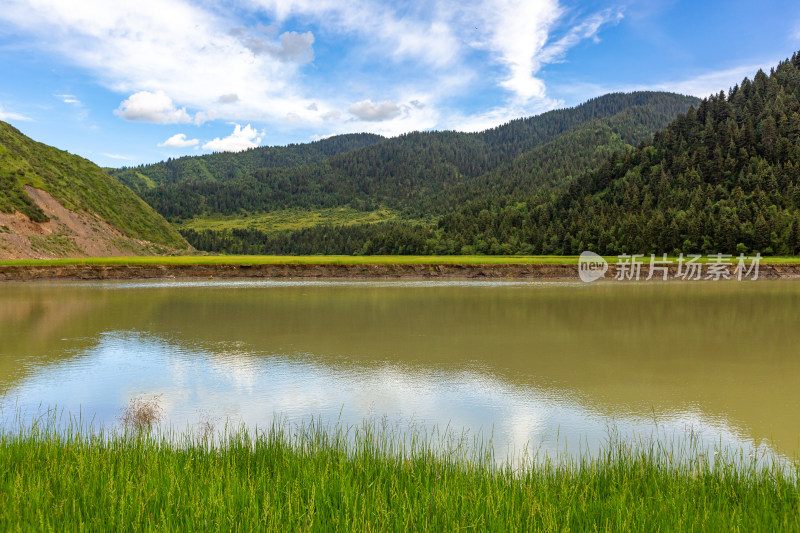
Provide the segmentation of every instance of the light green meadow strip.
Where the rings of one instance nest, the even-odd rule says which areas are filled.
[[[657,444],[639,445],[613,444],[596,458],[523,465],[517,468],[495,466],[491,452],[467,452],[463,447],[442,451],[420,436],[388,434],[368,425],[357,428],[325,430],[315,426],[294,434],[279,427],[253,437],[245,429],[213,442],[190,434],[170,438],[57,430],[44,426],[0,435],[0,531],[632,531],[800,531],[800,488],[796,472],[779,467],[718,458],[716,467],[690,450],[664,448]]]
[[[231,255],[211,256],[199,256],[158,256],[78,258],[35,260],[15,260],[1,261],[0,265],[180,265],[218,265],[263,264],[432,264],[577,264],[578,258],[574,256],[366,256],[321,255],[305,256],[235,256]]]
[[[475,255],[440,256],[351,256],[337,255],[285,256],[183,255],[177,256],[96,257],[35,260],[10,260],[0,261],[0,266],[13,265],[29,266],[82,265],[200,265],[317,264],[323,265],[330,264],[463,264],[467,265],[484,264],[560,264],[577,265],[579,256],[497,256]],[[800,264],[800,256],[792,257],[763,257],[760,264]],[[613,265],[618,261],[617,256],[606,256],[606,261]],[[649,267],[649,256],[641,260],[644,267]],[[714,260],[704,256],[700,262],[706,263]],[[671,258],[672,262],[677,262],[676,258]],[[732,264],[737,264],[734,257]]]
[[[199,231],[210,230],[217,231],[239,229],[252,229],[267,232],[276,232],[290,230],[297,230],[323,224],[343,226],[384,222],[398,219],[400,215],[388,209],[379,209],[372,211],[359,211],[349,207],[337,207],[322,209],[288,209],[272,211],[268,213],[254,214],[246,216],[237,215],[225,216],[200,216],[178,223],[175,228],[182,230],[189,229]]]

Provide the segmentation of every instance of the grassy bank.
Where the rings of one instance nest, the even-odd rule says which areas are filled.
[[[294,264],[466,264],[578,264],[579,256],[498,256],[476,255],[420,256],[392,256],[388,255],[366,256],[322,255],[292,256],[245,256],[223,255],[183,255],[177,256],[100,257],[35,260],[10,260],[0,261],[0,266],[65,265],[189,265]],[[761,264],[800,264],[800,256],[786,257],[773,256],[761,258]],[[604,258],[611,264],[615,264],[618,259],[614,256]],[[711,260],[707,257],[704,257],[699,261],[705,263]],[[649,257],[643,260],[646,268],[649,264]]]
[[[117,265],[121,264],[142,265],[192,265],[221,264],[435,264],[570,264],[577,264],[578,256],[404,256],[356,256],[334,255],[284,256],[248,256],[218,255],[214,256],[199,255],[195,256],[160,256],[71,258],[61,259],[35,260],[14,260],[0,261],[0,265]]]
[[[710,530],[772,531],[800,529],[800,489],[796,476],[774,466],[759,467],[719,459],[716,467],[684,450],[669,450],[650,445],[613,444],[598,458],[518,467],[495,467],[492,455],[454,447],[436,453],[425,438],[391,435],[367,425],[345,431],[313,427],[291,433],[281,426],[254,437],[243,430],[222,438],[214,445],[190,432],[178,439],[139,435],[106,435],[75,430],[57,432],[46,426],[0,436],[0,528],[4,531],[56,530],[239,531],[264,530],[291,531],[440,531],[444,530],[673,531]]]

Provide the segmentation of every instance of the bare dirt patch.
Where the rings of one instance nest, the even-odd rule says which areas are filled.
[[[127,237],[101,219],[89,213],[69,210],[48,192],[26,185],[25,190],[30,197],[44,212],[51,219],[42,223],[33,222],[26,216],[18,212],[12,214],[0,213],[0,259],[43,259],[63,257],[116,256],[149,255],[148,243]]]

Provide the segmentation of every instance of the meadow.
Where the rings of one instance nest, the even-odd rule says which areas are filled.
[[[296,230],[322,224],[342,226],[382,222],[401,218],[399,214],[389,209],[384,208],[371,211],[360,211],[348,206],[323,209],[288,209],[276,210],[265,213],[206,216],[198,216],[188,219],[175,225],[178,230],[190,229],[198,231],[209,230],[217,231],[248,228],[268,232],[273,232],[289,230]]]

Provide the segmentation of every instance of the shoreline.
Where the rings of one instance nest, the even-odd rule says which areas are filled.
[[[510,263],[502,264],[416,263],[353,264],[295,263],[288,262],[266,264],[126,264],[0,265],[0,281],[42,281],[65,280],[81,281],[122,280],[191,279],[211,278],[230,279],[287,279],[291,278],[312,279],[467,279],[517,280],[580,281],[577,264]],[[759,280],[800,280],[800,264],[768,264],[759,266]],[[610,265],[603,281],[613,281],[617,271],[616,265]],[[677,265],[669,265],[669,281],[676,281]],[[647,265],[643,265],[640,281],[644,281],[648,273]],[[663,281],[660,275],[655,275],[652,281]],[[742,281],[752,281],[748,276]]]

